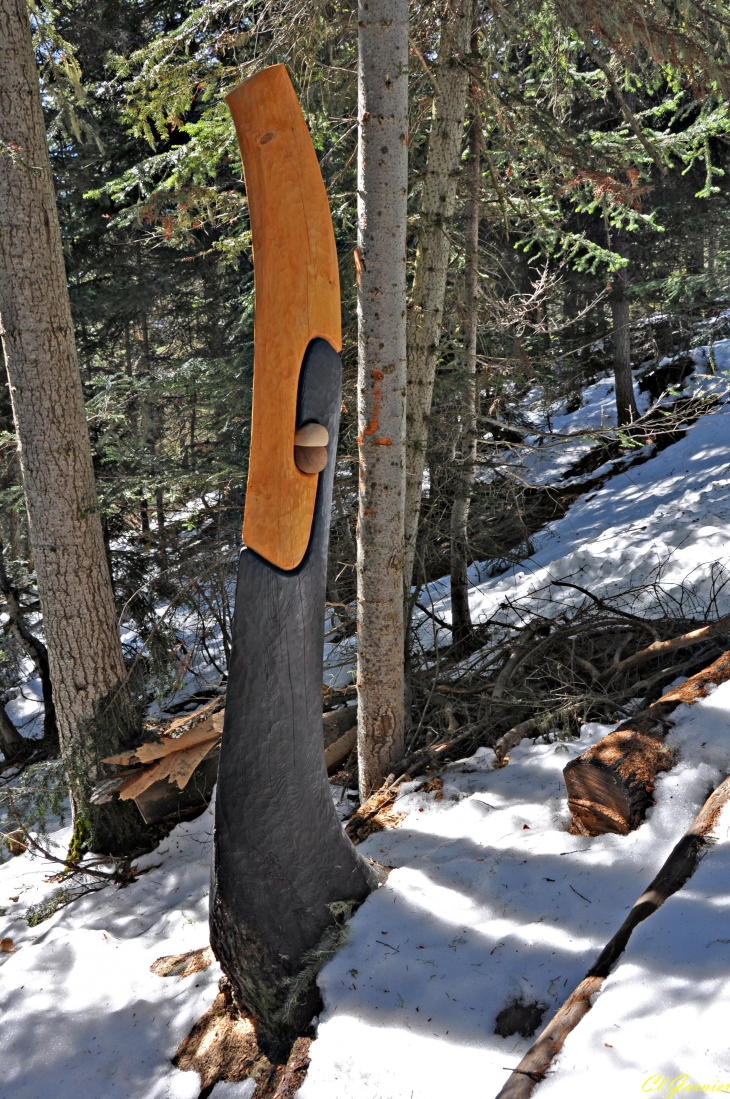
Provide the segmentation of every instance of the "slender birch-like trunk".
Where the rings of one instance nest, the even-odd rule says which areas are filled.
[[[358,754],[361,797],[366,797],[383,783],[392,764],[403,756],[405,723],[403,585],[405,474],[406,322],[406,239],[408,167],[408,0],[361,0],[358,7],[359,47],[358,246],[355,254],[358,276],[358,439],[360,468],[357,559],[358,671]]]
[[[432,119],[418,225],[418,241],[407,334],[408,384],[407,419],[407,471],[405,525],[406,554],[404,575],[407,592],[412,580],[428,434],[428,418],[430,414],[451,244],[448,225],[454,211],[458,175],[463,147],[463,128],[469,76],[463,62],[469,54],[473,20],[473,0],[447,0],[441,11],[441,33]]]
[[[617,415],[618,425],[629,424],[638,418],[638,411],[635,400],[631,367],[630,316],[630,305],[626,293],[629,281],[627,268],[623,267],[615,275],[610,299],[613,331],[614,369]],[[616,249],[623,258],[628,258],[628,244],[620,230],[615,245]]]
[[[144,828],[135,807],[113,803],[97,808],[89,803],[89,793],[97,777],[99,758],[131,745],[139,731],[138,716],[128,688],[103,542],[56,206],[27,7],[24,0],[0,0],[0,331],[10,387],[31,536],[63,758],[71,789],[75,828],[71,854],[78,856],[89,843],[98,851],[122,853],[136,847]]]
[[[469,207],[466,236],[465,275],[466,318],[464,328],[464,374],[460,434],[461,460],[451,513],[451,576],[450,580],[452,625],[452,640],[455,645],[464,645],[470,637],[472,627],[469,610],[467,573],[468,565],[468,519],[472,492],[475,479],[477,455],[477,385],[476,381],[478,314],[479,212],[480,166],[480,123],[478,110],[474,109],[470,125],[468,175]]]

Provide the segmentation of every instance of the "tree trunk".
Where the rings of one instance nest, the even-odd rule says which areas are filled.
[[[360,472],[357,562],[358,670],[359,723],[358,746],[360,792],[363,799],[382,784],[393,763],[403,754],[405,715],[404,684],[403,565],[405,474],[407,155],[408,127],[408,6],[406,0],[361,0],[358,8],[359,68],[358,226],[358,403]]]
[[[4,546],[0,540],[0,593],[4,597],[8,616],[7,628],[21,648],[32,661],[40,678],[44,705],[44,739],[46,746],[55,747],[58,741],[58,731],[48,653],[46,647],[28,628],[18,592],[7,573],[4,558]]]
[[[465,355],[461,427],[461,462],[451,516],[451,576],[450,581],[452,625],[452,640],[455,646],[463,646],[472,634],[468,597],[468,518],[477,462],[477,394],[476,373],[478,317],[479,207],[480,170],[480,123],[478,111],[475,107],[470,125],[469,140],[469,209],[466,238],[465,275],[466,316],[464,332]]]
[[[32,750],[32,744],[21,735],[9,717],[2,702],[0,702],[0,749],[6,761],[10,762],[24,759]]]
[[[420,208],[417,250],[407,335],[408,384],[407,413],[407,472],[405,522],[405,585],[408,592],[412,581],[428,434],[428,418],[430,414],[451,244],[448,223],[454,212],[457,182],[463,146],[463,127],[469,75],[462,63],[469,51],[473,19],[473,0],[450,0],[442,13],[441,34],[437,72],[438,87],[434,96],[432,121]]]
[[[63,758],[71,790],[75,826],[73,852],[77,855],[91,842],[95,850],[118,853],[136,846],[143,831],[136,809],[111,803],[96,810],[88,799],[98,775],[98,759],[131,745],[139,735],[139,720],[128,686],[105,556],[56,207],[27,8],[23,0],[0,0],[0,143],[19,150],[18,156],[0,155],[0,327],[20,450],[20,459]]]
[[[375,875],[346,837],[335,811],[323,756],[322,686],[326,566],[336,445],[332,446],[326,469],[320,475],[311,539],[304,562],[291,572],[278,569],[247,548],[240,556],[229,678],[216,801],[214,877],[211,900],[211,942],[238,1000],[256,1020],[259,1043],[274,1058],[285,1057],[289,1046],[317,1011],[318,996],[314,981],[304,983],[299,997],[293,996],[292,981],[308,962],[307,955],[332,928],[337,901],[351,906],[364,899],[376,883]],[[325,424],[331,441],[337,439],[341,393],[340,359],[325,340],[314,340],[303,365],[298,421]]]
[[[614,277],[611,298],[614,356],[614,369],[618,425],[629,424],[638,418],[638,411],[635,403],[631,365],[630,318],[629,300],[625,294],[629,284],[627,267],[623,267]],[[623,232],[618,231],[614,249],[624,258],[628,258],[628,245]]]

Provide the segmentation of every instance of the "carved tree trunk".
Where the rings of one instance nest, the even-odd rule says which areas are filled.
[[[95,850],[119,852],[137,846],[142,824],[135,808],[113,804],[95,809],[88,803],[100,758],[129,746],[139,732],[137,714],[128,689],[99,515],[56,207],[27,8],[23,0],[0,0],[0,143],[19,152],[0,157],[0,328],[20,449],[20,458],[63,757],[71,789],[75,821],[75,853],[91,841]]]
[[[452,625],[452,640],[455,645],[463,645],[471,635],[471,623],[468,599],[468,518],[477,462],[477,388],[476,377],[478,309],[479,216],[480,158],[480,125],[478,112],[475,108],[470,126],[469,141],[469,209],[466,238],[466,264],[465,281],[466,315],[464,334],[465,355],[460,438],[461,446],[461,461],[451,515],[451,576],[450,581]]]
[[[463,62],[469,52],[473,18],[473,0],[451,0],[443,7],[437,73],[438,87],[434,96],[432,121],[420,208],[417,251],[411,302],[408,317],[407,348],[408,370],[407,437],[407,473],[405,527],[406,558],[404,575],[407,592],[412,581],[428,434],[428,418],[430,413],[446,287],[450,248],[449,222],[454,212],[457,182],[463,146],[463,128],[469,76]]]
[[[323,752],[322,688],[327,555],[341,398],[341,330],[337,254],[326,192],[306,124],[283,64],[261,70],[228,96],[241,147],[255,256],[256,312],[251,444],[241,553],[216,801],[214,873],[211,896],[211,943],[239,1002],[256,1019],[258,1041],[272,1060],[285,1059],[290,1045],[316,1012],[319,999],[314,979],[318,961],[338,942],[337,923],[376,885],[375,874],[346,837],[335,810]]]
[[[306,955],[332,926],[335,902],[361,902],[376,884],[375,874],[349,841],[336,815],[322,748],[322,684],[327,546],[341,394],[340,359],[324,339],[312,342],[303,367],[297,423],[312,421],[325,425],[332,441],[327,467],[320,475],[310,544],[301,566],[289,572],[276,568],[248,548],[242,551],[239,566],[233,641],[216,799],[214,880],[211,895],[211,942],[240,1002],[256,1020],[259,1043],[273,1058],[285,1058],[291,1043],[317,1011],[318,995],[314,981],[305,982],[298,998],[290,983],[307,963]]]
[[[393,763],[403,755],[405,721],[403,591],[405,472],[406,322],[406,256],[408,100],[408,0],[361,0],[358,8],[359,68],[358,230],[358,398],[360,477],[357,556],[358,670],[359,721],[358,744],[360,792],[363,799],[382,784]]]

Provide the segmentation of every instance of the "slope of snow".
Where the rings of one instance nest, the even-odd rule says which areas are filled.
[[[386,885],[369,898],[354,916],[347,944],[319,975],[325,1008],[311,1052],[312,1064],[300,1094],[303,1099],[440,1099],[456,1086],[459,1094],[495,1095],[530,1044],[530,1038],[494,1034],[497,1014],[511,1001],[538,1002],[546,1008],[543,1024],[583,976],[722,776],[727,765],[730,686],[722,686],[704,703],[704,721],[695,721],[690,707],[678,709],[673,740],[682,762],[657,782],[656,803],[644,825],[630,836],[581,837],[570,835],[562,767],[611,729],[597,724],[586,725],[578,742],[539,744],[523,741],[504,770],[491,769],[492,754],[488,748],[446,770],[441,801],[411,783],[394,807],[408,816],[396,829],[370,837],[359,850],[393,868]],[[589,1054],[582,1059],[581,1086],[554,1094],[585,1095],[594,1066]],[[727,1049],[723,1026],[704,1038],[714,1056]],[[668,1057],[659,1033],[652,1054],[660,1072]],[[702,978],[715,978],[716,957],[707,952]],[[634,1018],[626,993],[612,1014]],[[605,1094],[626,1094],[611,1076]],[[556,1089],[573,1071],[569,1063],[564,1076],[555,1075]],[[643,1031],[651,1033],[653,1022],[647,1015]],[[665,987],[671,1000],[671,965]],[[714,982],[725,996],[728,983]]]
[[[685,609],[696,615],[707,607],[712,596],[717,593],[717,614],[730,612],[730,586],[721,587],[730,559],[730,404],[723,404],[688,428],[685,437],[643,464],[612,477],[603,487],[580,498],[562,518],[550,524],[534,538],[535,554],[499,576],[476,583],[469,593],[472,622],[479,623],[493,618],[506,622],[523,617],[535,612],[551,615],[585,597],[579,592],[552,586],[556,580],[572,582],[600,596],[630,595],[630,590],[659,580],[667,599],[681,599],[683,586],[690,589],[695,603]],[[447,580],[428,586],[434,612],[445,621],[450,621],[450,600]],[[648,615],[660,613],[651,592],[644,605]],[[441,630],[440,643],[450,642],[450,631]],[[470,575],[478,577],[478,565]]]
[[[544,1023],[582,976],[729,766],[730,684],[696,706],[676,711],[673,737],[681,762],[657,782],[657,803],[644,826],[628,837],[571,837],[562,774],[565,763],[607,732],[609,727],[587,724],[579,741],[523,742],[500,771],[489,749],[445,769],[442,794],[407,785],[395,806],[407,816],[398,828],[372,836],[360,850],[393,869],[386,884],[355,913],[347,943],[320,975],[325,1006],[302,1099],[442,1099],[445,1093],[495,1095],[531,1041],[527,1037],[494,1035],[496,1015],[516,998],[545,1005]],[[169,1062],[180,1041],[213,1000],[220,971],[216,965],[183,980],[151,974],[153,960],[206,946],[212,811],[180,827],[138,866],[149,871],[123,890],[107,888],[72,904],[31,929],[26,911],[60,887],[49,864],[24,854],[0,865],[0,939],[12,939],[16,953],[0,953],[0,1099],[197,1099],[198,1075],[179,1072]],[[730,408],[724,405],[689,428],[685,439],[584,497],[536,539],[536,554],[505,574],[487,579],[475,567],[471,603],[474,620],[550,611],[549,599],[574,600],[583,596],[551,585],[559,578],[614,596],[658,576],[667,599],[687,587],[700,609],[714,596],[717,611],[730,611],[730,594],[721,586],[730,530]],[[638,1094],[649,1076],[687,1073],[694,1082],[730,1078],[727,1048],[720,1023],[730,990],[722,973],[730,890],[730,840],[726,815],[720,845],[708,855],[690,886],[636,932],[629,949],[592,1011],[569,1040],[541,1094]],[[215,1086],[212,1099],[249,1099],[252,1083]],[[430,586],[438,615],[449,618],[446,584]],[[50,836],[63,850],[68,829]]]
[[[646,1090],[670,1095],[673,1090],[696,1090],[695,1085],[726,1085],[721,1089],[730,1092],[730,1051],[726,1026],[730,1011],[730,807],[726,806],[714,831],[718,842],[706,855],[690,882],[635,931],[622,960],[607,980],[591,1012],[568,1038],[549,1081],[539,1091],[540,1099],[576,1099],[589,1091],[596,1099]],[[727,739],[730,717],[730,684],[725,684],[697,704],[682,718],[682,731],[697,741],[716,739],[719,731],[724,736],[717,759],[723,771],[729,770]]]

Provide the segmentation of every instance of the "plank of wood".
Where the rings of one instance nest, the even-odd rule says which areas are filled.
[[[142,762],[147,762],[202,743],[217,739],[221,736],[225,711],[220,712],[176,738],[165,736],[160,743],[146,743],[137,748],[137,758]]]
[[[234,89],[227,98],[238,137],[248,198],[255,265],[255,316],[254,371],[251,441],[243,534],[244,543],[269,562],[287,571],[300,565],[309,544],[319,475],[300,471],[294,460],[298,383],[306,349],[314,338],[324,338],[337,352],[342,348],[338,261],[327,195],[306,123],[285,67],[278,64],[260,72]]]
[[[566,765],[563,773],[575,834],[596,835],[607,833],[627,834],[639,827],[652,803],[656,776],[670,769],[674,762],[674,754],[663,742],[669,729],[668,716],[680,703],[690,704],[707,695],[712,686],[730,679],[730,652],[725,652],[715,662],[663,696],[645,710],[621,723],[618,728]]]

